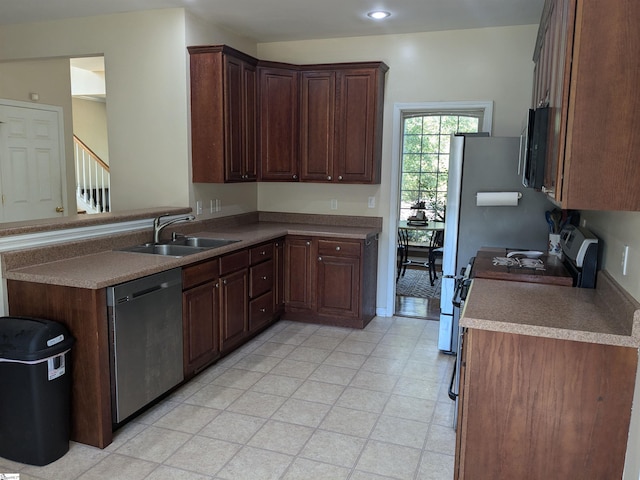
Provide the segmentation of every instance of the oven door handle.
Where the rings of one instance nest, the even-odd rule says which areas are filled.
[[[458,396],[458,393],[455,393],[453,390],[455,379],[457,366],[457,362],[454,362],[454,366],[452,375],[448,391],[448,395],[451,400],[455,401]]]

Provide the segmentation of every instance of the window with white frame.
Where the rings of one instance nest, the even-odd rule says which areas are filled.
[[[450,138],[452,133],[474,133],[480,131],[483,125],[484,109],[466,110],[453,110],[434,110],[403,112],[402,120],[401,180],[400,185],[399,220],[406,220],[417,212],[417,207],[425,211],[427,220],[434,221],[444,221],[446,207]]]

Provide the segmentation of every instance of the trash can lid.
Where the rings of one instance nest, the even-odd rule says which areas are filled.
[[[37,360],[61,353],[71,347],[74,341],[65,326],[55,321],[28,317],[0,317],[0,359],[22,360],[27,361]]]

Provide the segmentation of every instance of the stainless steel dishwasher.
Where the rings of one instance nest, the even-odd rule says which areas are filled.
[[[177,268],[107,288],[107,304],[108,308],[111,364],[112,418],[114,423],[119,423],[179,383],[183,380],[182,305],[182,288],[181,269]]]

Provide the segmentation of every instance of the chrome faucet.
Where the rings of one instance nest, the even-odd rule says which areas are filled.
[[[187,221],[191,221],[195,219],[195,216],[191,215],[187,215],[182,217],[174,218],[163,223],[161,223],[161,219],[165,217],[170,216],[169,214],[164,214],[166,215],[161,215],[154,219],[154,242],[158,244],[161,231],[166,227],[172,224],[179,222]]]

